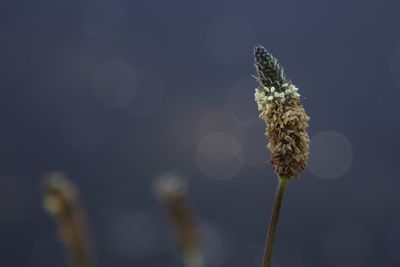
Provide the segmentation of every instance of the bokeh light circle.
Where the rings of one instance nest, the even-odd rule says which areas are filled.
[[[104,63],[104,64],[98,67],[93,76],[92,93],[97,102],[103,106],[110,109],[116,109],[125,107],[132,101],[136,94],[137,75],[135,70],[129,65],[121,61],[113,60]]]
[[[133,100],[126,106],[124,110],[130,115],[135,118],[143,118],[157,113],[160,109],[163,103],[165,94],[165,87],[163,83],[160,79],[156,74],[146,70],[138,70],[137,89],[136,94]]]
[[[312,136],[310,147],[309,168],[314,175],[323,179],[333,179],[342,176],[350,168],[353,157],[353,152],[351,144],[347,137],[337,132],[329,131],[319,133],[313,137]]]
[[[198,146],[197,158],[198,166],[205,175],[216,180],[223,180],[231,178],[238,174],[243,164],[243,157],[241,145],[237,139],[232,135],[221,132],[217,132],[207,135]]]
[[[236,135],[240,132],[240,121],[236,117],[229,113],[223,112],[211,112],[202,118],[196,130],[196,141],[202,141],[208,134],[217,132]]]
[[[262,166],[266,166],[269,153],[269,151],[267,148],[267,144],[268,142],[264,134],[265,129],[265,125],[263,121],[259,119],[250,119],[241,123],[240,131],[238,134],[242,147],[243,154],[244,158],[244,164],[249,167],[253,168],[257,168]]]
[[[93,81],[93,73],[98,67],[102,65],[102,58],[92,49],[88,49],[81,47],[71,46],[67,46],[50,54],[50,58],[44,61],[35,71],[35,79],[37,79],[38,87],[39,91],[35,92],[39,98],[47,97],[55,101],[65,101],[65,96],[81,96],[91,89]]]

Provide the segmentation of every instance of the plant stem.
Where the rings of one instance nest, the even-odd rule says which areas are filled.
[[[288,181],[288,178],[279,176],[279,183],[276,191],[275,198],[269,224],[267,240],[266,241],[263,260],[262,267],[270,267],[271,263],[272,250],[273,248],[276,233],[280,212],[281,205],[282,201]]]

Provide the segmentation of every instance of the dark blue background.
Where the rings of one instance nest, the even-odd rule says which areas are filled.
[[[387,267],[400,265],[400,222],[399,167],[400,131],[398,104],[400,85],[400,3],[395,0],[378,0],[182,1],[90,0],[0,0],[0,266],[32,267],[66,266],[64,251],[57,239],[53,221],[43,212],[41,202],[41,179],[44,173],[54,170],[62,170],[79,186],[96,240],[99,266],[182,266],[164,213],[151,190],[153,178],[163,172],[173,170],[185,177],[190,185],[191,201],[201,223],[207,246],[207,266],[259,266],[266,230],[266,225],[277,181],[270,167],[264,163],[268,157],[263,123],[259,118],[253,98],[256,82],[251,76],[254,72],[252,52],[254,44],[263,44],[280,60],[291,80],[300,88],[305,108],[311,118],[309,131],[312,138],[310,167],[299,180],[290,183],[283,209],[274,258],[276,267],[296,266]]]

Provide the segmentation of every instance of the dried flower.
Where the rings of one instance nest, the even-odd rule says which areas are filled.
[[[203,267],[203,258],[201,248],[201,239],[197,223],[188,203],[187,194],[187,186],[182,177],[172,172],[161,174],[156,180],[154,184],[154,189],[157,196],[166,207],[174,229],[177,240],[183,252],[183,259],[185,267]]]
[[[78,267],[88,267],[94,265],[93,250],[92,240],[89,235],[85,214],[78,200],[78,193],[74,185],[67,179],[63,173],[56,172],[47,176],[44,185],[44,208],[50,215],[54,217],[57,223],[59,237],[69,254],[71,266]]]
[[[279,176],[291,179],[297,178],[301,171],[306,169],[309,151],[309,138],[307,130],[309,118],[305,112],[301,102],[297,87],[292,84],[285,76],[282,68],[274,57],[262,46],[257,46],[254,51],[255,61],[255,65],[257,69],[259,85],[255,93],[255,98],[260,114],[260,118],[264,120],[267,126],[265,134],[269,141],[268,147],[271,152],[271,158],[269,162],[274,170]]]

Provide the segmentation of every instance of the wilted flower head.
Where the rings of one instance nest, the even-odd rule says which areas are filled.
[[[56,216],[62,214],[63,212],[70,213],[71,210],[75,209],[77,198],[77,194],[75,186],[69,181],[63,173],[57,172],[49,175],[45,181],[44,188],[44,207],[46,211],[52,215]]]
[[[306,168],[309,151],[309,138],[306,129],[308,125],[309,118],[305,112],[301,102],[297,87],[292,84],[285,76],[282,68],[274,57],[262,46],[257,46],[254,51],[255,65],[257,70],[259,85],[255,93],[255,100],[257,103],[260,116],[267,124],[266,135],[269,141],[268,147],[271,152],[271,160],[269,161],[275,171],[279,176],[291,179],[298,177],[299,173]]]
[[[183,255],[185,266],[192,267],[203,267],[203,262],[201,250],[201,241],[199,229],[195,217],[190,208],[188,201],[187,188],[187,184],[181,176],[173,172],[167,172],[157,177],[154,183],[154,190],[157,196],[166,207],[170,217],[176,236],[177,240],[183,251]]]
[[[156,194],[159,198],[163,200],[167,200],[169,198],[183,197],[186,195],[187,191],[187,185],[185,181],[182,177],[177,174],[173,172],[166,172],[168,173],[164,173],[155,179],[153,186]]]
[[[53,216],[57,223],[59,237],[69,253],[71,265],[76,266],[94,266],[93,245],[90,236],[85,213],[80,203],[77,189],[63,173],[59,172],[55,172],[46,176],[44,184],[44,208],[49,215]]]

